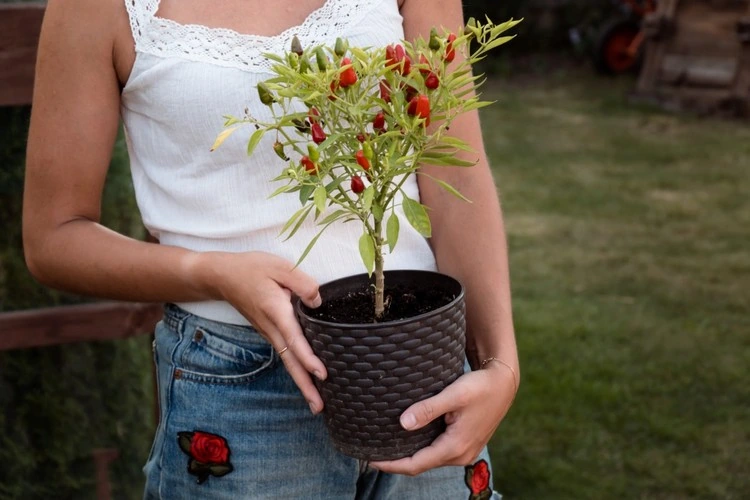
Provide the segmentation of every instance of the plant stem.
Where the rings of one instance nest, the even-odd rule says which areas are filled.
[[[384,261],[382,251],[382,221],[375,221],[374,227],[375,239],[374,237],[375,255],[375,266],[374,270],[375,280],[375,290],[374,294],[375,304],[375,320],[378,321],[382,319],[384,312]]]

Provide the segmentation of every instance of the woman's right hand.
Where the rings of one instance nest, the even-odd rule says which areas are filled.
[[[232,304],[274,348],[281,356],[286,368],[307,401],[313,413],[319,413],[323,407],[323,402],[311,378],[310,373],[322,381],[327,375],[325,366],[313,352],[303,333],[294,313],[291,299],[293,294],[299,296],[304,304],[314,309],[322,303],[317,282],[285,259],[265,252],[225,253],[221,251],[196,254],[196,264],[207,273],[202,273],[202,281],[211,289],[211,293]]]

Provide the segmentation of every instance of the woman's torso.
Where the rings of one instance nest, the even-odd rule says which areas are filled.
[[[382,46],[404,38],[397,0],[341,0],[250,3],[233,0],[222,4],[222,10],[214,13],[216,3],[191,0],[184,3],[150,0],[126,0],[134,50],[129,69],[127,49],[122,48],[120,74],[129,73],[123,86],[121,106],[137,200],[147,229],[163,243],[200,251],[265,251],[295,262],[320,228],[309,220],[288,242],[278,236],[285,222],[301,206],[298,197],[291,195],[267,198],[279,186],[270,182],[286,165],[271,149],[275,138],[267,134],[250,158],[244,151],[250,128],[236,133],[216,151],[209,152],[227,114],[242,116],[246,109],[260,119],[270,112],[257,98],[256,84],[271,76],[264,52],[283,52],[296,34],[303,44],[333,43],[337,37],[347,38],[353,46]],[[301,265],[301,269],[322,282],[364,271],[357,247],[361,229],[357,223],[331,225]],[[427,242],[407,224],[403,224],[396,253],[386,256],[386,268],[435,269],[435,263]],[[247,322],[226,302],[181,303],[181,307],[206,318],[232,323]],[[416,182],[413,178],[404,188],[409,197],[419,198]]]

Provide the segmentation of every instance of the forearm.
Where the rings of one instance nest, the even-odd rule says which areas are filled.
[[[468,352],[474,363],[492,357],[499,357],[517,369],[518,363],[513,325],[506,237],[499,203],[492,178],[486,165],[477,165],[472,173],[463,172],[465,181],[458,189],[473,202],[467,203],[444,193],[437,193],[438,198],[430,203],[433,226],[432,246],[435,253],[439,269],[460,279],[465,287],[467,311]]]
[[[32,273],[39,281],[48,286],[80,294],[122,300],[167,302],[203,300],[218,298],[219,292],[212,288],[207,277],[210,271],[206,256],[183,249],[139,241],[123,236],[87,219],[73,219],[54,228],[41,231],[27,230],[25,234],[25,250],[27,263]]]

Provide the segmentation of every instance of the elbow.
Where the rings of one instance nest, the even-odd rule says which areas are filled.
[[[53,265],[53,260],[44,250],[44,237],[24,227],[23,234],[23,253],[26,266],[29,272],[34,279],[41,284],[47,286],[52,286],[52,274],[51,269]]]

